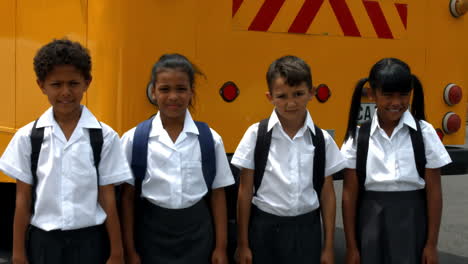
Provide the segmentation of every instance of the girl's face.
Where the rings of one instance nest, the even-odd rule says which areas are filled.
[[[374,100],[376,104],[378,116],[382,122],[398,122],[405,111],[408,109],[410,100],[410,92],[384,92],[380,89],[373,90],[369,89],[370,98]]]
[[[173,119],[184,118],[187,109],[193,97],[193,91],[187,73],[176,69],[165,69],[158,73],[155,84],[153,86],[151,94],[153,100],[157,102],[159,109],[162,118],[169,118]]]
[[[309,89],[305,82],[304,82],[297,86],[290,86],[286,83],[284,77],[278,77],[272,82],[271,87],[271,92],[267,92],[267,97],[270,101],[275,107],[279,118],[291,121],[303,121],[307,108],[308,102],[312,99],[313,95],[313,91]]]

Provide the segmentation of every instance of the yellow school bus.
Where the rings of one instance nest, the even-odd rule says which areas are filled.
[[[48,101],[37,86],[32,65],[33,57],[38,48],[53,39],[65,37],[85,44],[91,52],[93,63],[93,80],[84,102],[98,118],[122,133],[157,111],[147,100],[146,90],[151,67],[161,54],[177,52],[185,55],[201,69],[205,76],[197,79],[194,119],[206,121],[223,137],[227,153],[233,153],[247,126],[271,114],[272,107],[264,95],[267,90],[265,75],[269,64],[279,56],[295,54],[311,64],[314,86],[318,87],[316,99],[311,102],[309,108],[315,123],[331,132],[340,146],[345,132],[351,95],[357,80],[366,76],[374,63],[384,57],[396,57],[406,61],[423,83],[428,121],[434,125],[446,145],[463,145],[465,137],[466,103],[465,95],[468,81],[468,0],[206,0],[202,1],[184,0],[2,0],[0,4],[0,92],[0,153],[2,153],[15,131],[36,118],[48,108]],[[373,104],[362,104],[362,118],[369,118]],[[4,175],[0,175],[0,187],[14,181]],[[456,173],[466,172],[462,162],[455,162]],[[0,191],[9,198],[1,199],[11,201],[11,191]],[[464,148],[450,151],[464,153]]]

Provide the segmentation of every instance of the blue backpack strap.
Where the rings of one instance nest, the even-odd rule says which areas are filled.
[[[96,170],[97,176],[97,183],[99,189],[100,178],[99,167],[99,166],[101,159],[101,155],[103,144],[103,136],[102,129],[100,128],[91,128],[89,129],[90,141],[93,153],[94,165]]]
[[[425,148],[422,133],[421,127],[419,121],[420,120],[415,119],[417,130],[415,130],[409,127],[409,130],[414,154],[416,166],[419,176],[423,179],[425,179],[425,166],[427,162],[425,154]]]
[[[267,132],[268,126],[269,118],[260,121],[258,126],[257,137],[256,143],[254,151],[254,163],[255,167],[254,174],[254,194],[255,196],[261,184],[266,166],[268,158],[271,142],[273,129]]]
[[[32,185],[32,194],[31,211],[34,215],[35,203],[36,199],[37,175],[37,171],[39,155],[41,150],[42,143],[44,138],[44,127],[38,128],[36,126],[39,119],[35,120],[30,136],[31,146],[31,155],[30,159],[31,163]]]
[[[320,200],[321,196],[321,192],[324,184],[325,178],[325,170],[326,158],[325,141],[323,131],[319,127],[315,125],[315,136],[310,129],[309,129],[314,147],[315,147],[314,153],[313,170],[313,184],[319,200]]]
[[[152,124],[154,117],[152,117],[144,121],[137,125],[134,135],[133,139],[132,156],[131,167],[135,180],[135,189],[136,197],[140,197],[141,192],[142,182],[145,176],[147,167],[147,162],[148,144],[149,134],[151,130]]]
[[[367,121],[361,125],[359,131],[357,142],[356,166],[356,173],[358,178],[359,188],[360,192],[364,191],[364,186],[366,178],[366,167],[368,152],[369,143],[370,135],[371,121]]]
[[[206,123],[198,121],[194,121],[197,127],[199,132],[198,138],[201,152],[202,166],[203,175],[209,192],[210,192],[212,188],[212,184],[216,175],[216,162],[215,149],[213,137],[211,131],[209,127]]]

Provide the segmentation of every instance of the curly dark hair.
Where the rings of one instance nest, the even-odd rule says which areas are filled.
[[[47,75],[58,65],[72,65],[81,72],[85,80],[91,80],[91,58],[89,54],[89,51],[78,42],[74,42],[64,38],[62,39],[56,39],[40,48],[34,58],[33,64],[36,75],[39,81],[44,81]]]

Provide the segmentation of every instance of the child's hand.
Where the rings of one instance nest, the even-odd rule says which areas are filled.
[[[355,249],[347,249],[346,252],[346,264],[359,264],[360,262],[360,255],[358,250],[357,248]]]
[[[228,264],[228,260],[227,258],[226,252],[225,248],[224,250],[219,248],[215,248],[212,255],[212,264]]]
[[[141,261],[139,256],[137,252],[135,251],[127,253],[126,258],[126,264],[141,264]]]
[[[323,264],[333,264],[334,262],[334,253],[333,248],[327,248],[322,251],[321,259],[320,263]]]
[[[432,246],[427,246],[427,244],[423,251],[422,262],[422,264],[437,264],[438,262],[438,256],[436,247]]]
[[[238,247],[236,251],[236,262],[239,264],[252,264],[252,253],[249,247]]]

